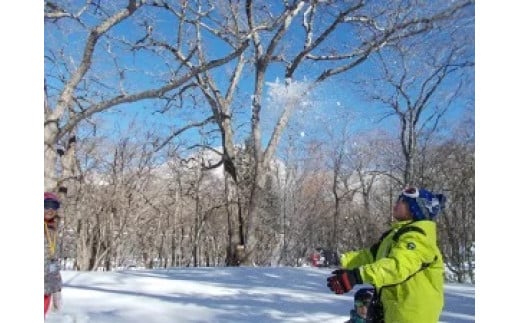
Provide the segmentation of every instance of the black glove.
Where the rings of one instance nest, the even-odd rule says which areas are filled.
[[[357,284],[362,284],[363,282],[359,272],[359,268],[354,268],[356,269],[350,270],[339,269],[332,272],[333,276],[327,277],[327,285],[329,289],[337,294],[342,294],[348,292]]]

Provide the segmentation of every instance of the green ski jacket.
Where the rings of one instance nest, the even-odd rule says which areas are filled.
[[[444,303],[443,287],[444,283],[444,266],[442,256],[437,246],[436,231],[436,223],[429,220],[403,221],[393,223],[391,230],[385,233],[380,241],[367,249],[345,253],[341,256],[340,263],[342,268],[349,269],[359,268],[361,277],[364,283],[372,284],[376,289],[383,305],[385,323],[428,323],[438,322]]]

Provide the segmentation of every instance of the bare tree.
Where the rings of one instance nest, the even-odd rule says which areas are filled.
[[[260,192],[264,189],[267,169],[291,114],[306,99],[305,95],[311,88],[333,76],[350,70],[364,61],[371,55],[387,45],[430,30],[434,24],[444,21],[465,7],[471,5],[472,1],[456,2],[448,7],[442,5],[436,13],[430,10],[421,12],[416,6],[408,12],[398,2],[395,6],[385,7],[369,6],[363,1],[348,3],[326,3],[319,1],[298,1],[286,2],[283,11],[270,19],[259,14],[265,7],[257,7],[249,0],[246,4],[247,21],[253,39],[255,72],[254,91],[252,98],[251,133],[253,142],[255,162],[254,181],[249,201],[246,249],[246,262],[251,263],[258,240],[255,234],[260,210],[259,204]],[[308,64],[317,61],[334,66],[318,68],[315,79],[309,83],[308,87],[294,97],[288,95],[281,114],[269,138],[266,149],[262,149],[262,137],[260,129],[260,118],[266,73],[269,66],[282,63],[285,68],[284,80],[293,80],[299,71],[305,69],[306,73],[313,70]],[[339,28],[345,25],[355,26],[361,36],[351,43],[347,49],[331,46],[326,43]],[[300,14],[303,28],[303,47],[293,51],[284,50],[283,39],[287,39],[289,29]],[[262,32],[265,20],[270,21],[271,32]],[[381,22],[376,18],[384,12],[388,19]],[[296,82],[287,81],[287,89]]]
[[[187,1],[181,2],[178,8],[165,2],[154,2],[148,5],[145,1],[129,0],[122,7],[115,3],[103,3],[88,1],[79,9],[67,3],[46,1],[44,14],[46,34],[55,36],[56,40],[46,40],[46,65],[44,115],[45,190],[56,190],[60,177],[56,172],[56,164],[57,160],[56,145],[62,138],[75,130],[80,122],[89,119],[92,115],[118,106],[127,107],[128,103],[139,102],[149,99],[161,99],[167,107],[175,95],[174,90],[178,90],[197,74],[222,65],[239,56],[249,46],[246,37],[235,47],[231,47],[221,56],[200,64],[194,63],[191,68],[186,68],[186,63],[190,60],[200,44],[194,43],[183,43],[183,39],[189,31],[188,25],[201,24],[204,17],[204,12],[196,12],[193,17],[185,16],[191,11],[186,11]],[[153,25],[156,21],[153,16],[147,17],[152,7],[172,16],[172,28],[178,31],[178,39],[170,45],[169,57],[155,50],[159,41],[154,37],[161,31]],[[148,64],[149,60],[139,57],[135,66],[125,66],[125,58],[134,57],[144,50],[152,52],[155,60],[162,61],[160,70],[156,71]],[[78,28],[82,36],[74,40],[80,42],[80,46],[64,47],[63,38],[57,36]],[[150,86],[135,86],[135,79],[150,79]],[[143,36],[136,40],[140,32]],[[177,46],[180,42],[185,46]]]
[[[475,166],[474,121],[465,117],[456,127],[452,137],[447,139],[437,138],[437,144],[424,153],[424,158],[428,161],[424,176],[425,182],[429,187],[433,187],[446,193],[447,197],[447,208],[439,217],[439,242],[449,274],[454,275],[447,278],[462,282],[474,282],[475,248]]]
[[[45,2],[46,54],[45,98],[46,190],[65,186],[71,201],[65,207],[75,215],[67,221],[77,240],[77,258],[83,270],[138,262],[148,266],[222,264],[223,258],[226,265],[279,263],[300,264],[312,247],[349,243],[352,236],[340,237],[345,222],[339,221],[348,211],[352,218],[374,211],[381,217],[392,198],[393,183],[379,182],[381,173],[394,165],[372,164],[383,159],[370,145],[346,152],[344,147],[352,147],[352,137],[337,138],[330,145],[339,148],[330,169],[324,167],[327,149],[319,142],[312,142],[298,152],[298,158],[289,158],[282,165],[276,154],[294,112],[316,108],[320,104],[312,101],[312,90],[366,61],[385,48],[403,48],[415,36],[431,31],[473,5],[472,1],[438,2],[439,6],[418,2],[413,6],[404,6],[402,1],[393,1],[384,7],[377,3],[297,0],[274,5],[249,1],[244,2],[224,1],[128,1],[123,8],[117,7],[120,2],[102,4],[86,1],[85,6],[74,7],[67,2]],[[172,124],[169,134],[136,137],[136,141],[122,140],[116,145],[88,146],[82,126],[96,127],[100,111],[132,108],[142,109],[153,108],[159,116],[183,115]],[[193,145],[178,141],[179,137],[196,126],[202,139]],[[266,128],[271,130],[265,137],[261,131],[274,107],[278,107],[275,121]],[[69,32],[82,36],[73,39],[78,46],[65,46],[63,41]],[[171,33],[164,33],[157,18],[166,16]],[[415,154],[420,157],[427,153],[424,135]],[[430,75],[433,83],[441,74],[452,75],[451,68]],[[426,181],[433,170],[424,166],[420,176]],[[219,159],[201,159],[207,151],[213,151]],[[96,159],[94,166],[82,160],[84,154]],[[280,81],[269,82],[281,66]],[[211,172],[224,169],[225,177],[214,177]],[[182,145],[185,150],[177,153],[174,145]],[[368,230],[360,226],[355,228],[362,234]],[[192,162],[180,163],[181,155]],[[56,163],[58,153],[61,163]]]
[[[461,16],[457,15],[450,20],[433,35],[425,36],[421,42],[417,41],[402,42],[389,47],[383,52],[378,53],[381,78],[375,80],[371,79],[364,83],[365,91],[369,93],[371,99],[382,104],[389,112],[382,117],[394,116],[398,118],[400,128],[399,135],[404,164],[400,185],[420,184],[421,179],[417,170],[419,143],[427,144],[429,138],[438,128],[439,123],[448,111],[457,104],[459,97],[464,91],[468,91],[471,87],[467,82],[465,73],[473,73],[474,59],[474,42],[467,32],[467,28],[474,26],[474,21],[470,10],[465,10]],[[454,31],[449,31],[452,25],[459,27]],[[433,48],[428,45],[434,42],[438,45]]]

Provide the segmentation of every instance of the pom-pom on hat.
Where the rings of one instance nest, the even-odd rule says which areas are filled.
[[[445,203],[446,199],[443,194],[439,194],[433,193],[425,189],[419,189],[415,187],[410,187],[403,190],[399,198],[405,201],[408,205],[411,213],[414,220],[433,220],[444,208]]]

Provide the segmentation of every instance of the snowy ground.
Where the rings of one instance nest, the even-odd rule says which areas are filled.
[[[310,268],[290,268],[286,267],[272,268],[232,267],[230,268],[177,268],[166,270],[145,270],[109,272],[86,272],[66,271],[62,272],[64,282],[63,297],[64,307],[61,312],[48,314],[46,322],[91,322],[96,323],[109,322],[113,323],[142,322],[153,323],[178,322],[344,322],[348,317],[349,310],[353,305],[353,291],[345,295],[336,295],[329,291],[324,281],[332,269]],[[474,285],[445,284],[445,305],[440,322],[475,322],[475,290]]]

